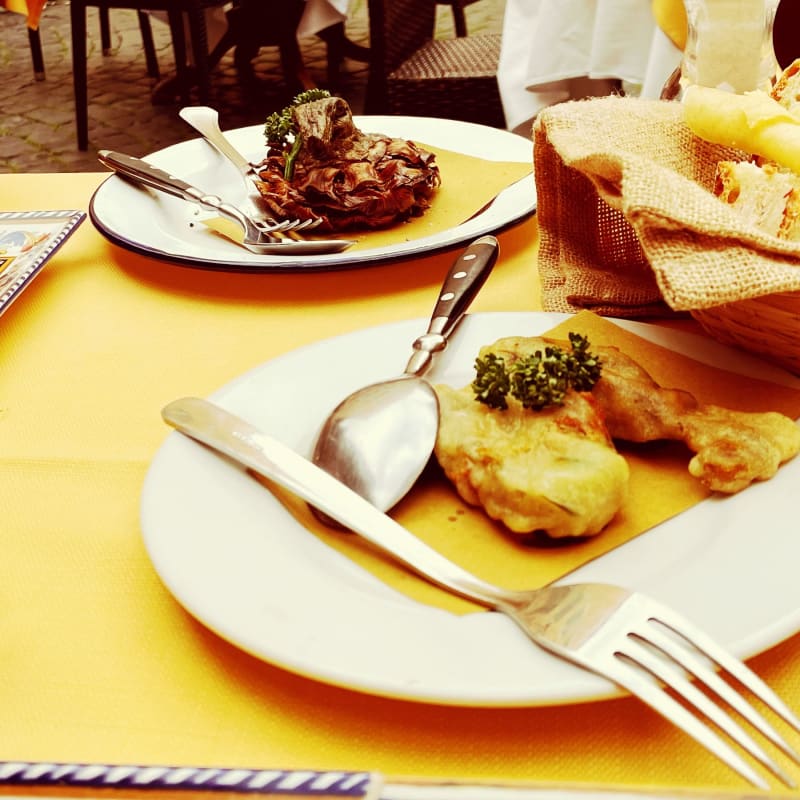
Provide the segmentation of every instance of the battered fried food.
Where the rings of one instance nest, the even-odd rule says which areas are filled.
[[[615,450],[596,405],[588,393],[569,391],[563,405],[536,412],[523,408],[519,401],[509,396],[507,410],[499,411],[476,402],[471,387],[457,390],[447,386],[436,386],[440,407],[440,427],[435,454],[445,473],[466,503],[483,507],[488,515],[516,533],[543,531],[552,537],[588,536],[599,533],[616,514],[627,494],[629,471],[627,463]]]
[[[775,475],[780,465],[800,452],[800,427],[785,415],[775,412],[743,412],[712,405],[702,405],[688,392],[660,387],[640,365],[614,347],[598,347],[597,351],[603,363],[603,374],[592,391],[604,414],[609,432],[613,439],[642,442],[664,439],[682,441],[696,454],[689,463],[689,472],[711,490],[726,493],[738,492],[757,480],[766,480]]]
[[[683,441],[695,455],[689,463],[688,471],[710,490],[729,494],[740,491],[754,481],[768,479],[775,475],[780,465],[800,452],[800,427],[785,415],[775,412],[743,412],[712,405],[703,405],[689,392],[679,389],[661,387],[644,368],[617,348],[597,346],[593,348],[602,362],[602,374],[591,392],[603,414],[608,432],[613,440],[640,443],[662,440]],[[507,337],[484,349],[502,355],[507,359],[520,358],[543,346],[544,339],[537,337]]]
[[[591,392],[568,391],[563,406],[552,406],[538,412],[523,408],[519,400],[509,395],[507,411],[476,402],[472,386],[457,390],[447,386],[436,386],[440,404],[440,429],[434,455],[466,503],[484,508],[489,517],[502,521],[513,533],[544,531],[552,537],[593,535],[601,531],[614,517],[626,497],[629,473],[627,462],[615,449],[613,441],[645,442],[672,440],[683,442],[694,454],[687,471],[711,491],[735,493],[756,481],[772,478],[781,464],[800,453],[800,426],[778,412],[743,412],[700,403],[689,391],[661,387],[643,367],[615,347],[592,347],[603,369]],[[569,349],[570,343],[541,337],[506,337],[482,348],[478,357],[500,356],[508,367],[550,344]]]

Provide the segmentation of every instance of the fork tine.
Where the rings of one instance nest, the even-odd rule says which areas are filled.
[[[602,671],[595,665],[583,662],[583,666],[598,672],[618,684],[681,729],[755,787],[764,790],[769,790],[769,784],[726,742],[707,725],[676,700],[668,695],[650,678],[644,676],[621,659],[612,656],[602,666]]]
[[[696,660],[689,658],[687,651],[671,638],[652,626],[648,631],[648,640],[667,653],[687,671],[713,691],[716,695],[726,702],[786,755],[797,763],[800,763],[800,756],[751,704],[713,669],[699,669]],[[652,619],[653,622],[663,625],[660,619]],[[668,626],[671,631],[678,633],[672,626]],[[684,641],[688,641],[685,636],[680,636]]]
[[[314,217],[314,218],[306,220],[302,224],[303,229],[312,229],[318,227],[323,221],[322,217]]]
[[[647,645],[652,645],[658,648],[657,637],[651,637],[648,629],[641,638],[638,633],[629,635],[626,648],[618,655],[647,671],[707,718],[748,753],[790,788],[795,788],[796,784],[766,753],[745,731],[740,725],[687,678],[685,672],[676,667],[684,667],[683,661],[688,661],[686,653],[680,654],[681,661],[666,661]],[[690,674],[700,671],[695,664],[690,667]],[[674,649],[673,645],[668,650]]]
[[[255,228],[265,233],[268,233],[284,231],[292,228],[294,221],[292,220],[286,220],[279,222],[269,223],[250,217]]]
[[[677,613],[660,606],[655,617],[663,624],[690,643],[743,685],[795,730],[800,732],[800,719],[778,696],[770,687],[743,663],[729,654],[707,635],[684,620]]]
[[[316,228],[322,221],[321,217],[312,219],[300,220],[285,220],[281,222],[271,223],[264,222],[254,219],[253,222],[256,227],[264,233],[285,232],[291,232]]]

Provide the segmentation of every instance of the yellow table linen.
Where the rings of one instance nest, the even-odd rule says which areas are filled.
[[[149,461],[167,434],[158,412],[167,401],[186,394],[205,395],[245,370],[300,344],[381,322],[427,315],[452,253],[362,270],[306,275],[236,275],[176,267],[125,251],[105,241],[87,221],[0,321],[0,760],[27,760],[373,770],[389,775],[605,783],[616,785],[744,789],[740,780],[672,726],[631,698],[561,707],[503,709],[443,707],[372,697],[299,677],[255,659],[217,638],[183,611],[157,579],[142,546],[138,517],[139,492]],[[540,308],[536,272],[536,220],[531,220],[500,235],[501,257],[474,310],[528,310]],[[84,208],[103,174],[0,175],[0,196],[6,209]],[[750,662],[777,691],[800,708],[800,637],[796,636]]]

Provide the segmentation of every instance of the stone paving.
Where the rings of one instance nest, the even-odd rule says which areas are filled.
[[[0,10],[0,172],[71,172],[103,170],[96,157],[97,149],[115,149],[141,156],[196,135],[178,116],[179,102],[153,104],[152,93],[157,81],[147,75],[136,13],[129,9],[111,9],[112,52],[102,55],[97,10],[89,8],[87,26],[90,37],[88,45],[89,149],[83,152],[77,149],[72,81],[69,11],[69,0],[49,0],[40,27],[46,74],[44,81],[34,78],[24,17]],[[256,85],[243,85],[233,64],[233,50],[224,56],[213,72],[211,105],[219,110],[222,129],[262,123],[268,114],[286,105],[288,98],[276,47],[263,47],[254,61]],[[356,113],[363,113],[363,101],[368,73],[367,64],[347,60],[340,91]],[[483,0],[467,7],[470,31],[500,30],[504,0]],[[326,84],[326,48],[317,36],[300,39],[305,62],[320,87]],[[152,26],[162,80],[175,72],[168,26],[154,19]],[[369,45],[366,0],[353,0],[346,33],[355,43]],[[448,9],[441,7],[438,26],[439,35],[452,35],[452,18]]]

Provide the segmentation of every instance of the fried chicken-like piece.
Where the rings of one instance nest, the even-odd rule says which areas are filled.
[[[637,442],[665,439],[683,441],[695,454],[689,464],[689,472],[711,490],[730,494],[740,491],[755,481],[768,479],[775,475],[780,465],[800,453],[800,428],[793,420],[777,412],[746,412],[700,403],[688,392],[660,387],[640,365],[614,347],[595,348],[602,361],[602,376],[592,391],[605,414],[611,438]]]
[[[695,455],[689,463],[688,471],[710,490],[730,494],[740,491],[754,481],[770,479],[776,473],[780,465],[800,452],[800,427],[785,415],[775,412],[743,412],[699,403],[691,393],[678,389],[661,387],[644,368],[617,347],[592,347],[602,362],[602,375],[591,392],[604,415],[611,439],[640,443],[661,440],[683,441]],[[548,340],[537,337],[507,337],[484,349],[504,357],[508,363],[543,347]],[[568,343],[558,342],[561,347],[569,347]]]
[[[795,456],[800,450],[800,428],[789,418],[777,412],[751,413],[736,411],[707,404],[688,416],[685,422],[686,435],[684,441],[696,454],[689,463],[689,472],[706,486],[714,491],[733,493],[745,488],[754,481],[766,480],[774,476],[781,464]]]
[[[445,473],[465,501],[471,505],[483,507],[489,517],[498,520],[514,533],[546,532],[551,537],[587,536],[599,533],[615,515],[627,494],[629,471],[627,463],[615,450],[596,406],[589,393],[568,392],[565,405],[534,412],[525,409],[513,398],[508,398],[509,409],[500,411],[476,402],[471,386],[456,390],[447,386],[436,386],[440,406],[440,425],[435,454]]]

